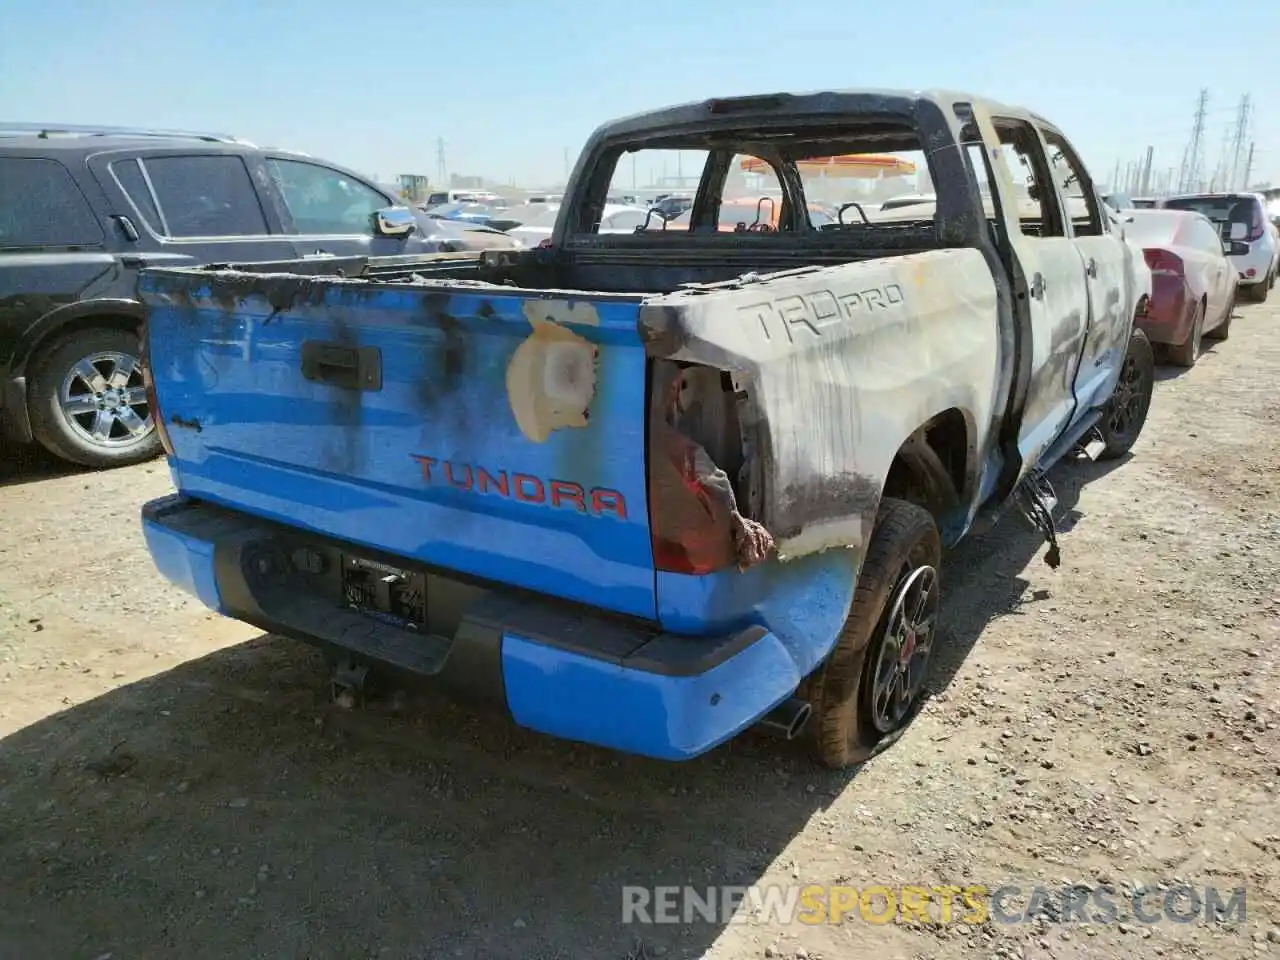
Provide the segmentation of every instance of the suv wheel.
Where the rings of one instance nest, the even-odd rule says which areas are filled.
[[[136,334],[117,329],[99,328],[74,332],[52,345],[36,359],[30,385],[30,413],[34,437],[56,456],[81,465],[98,468],[135,464],[155,457],[161,450],[146,397],[141,371],[139,342]]]

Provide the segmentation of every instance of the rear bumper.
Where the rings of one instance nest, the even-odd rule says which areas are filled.
[[[1165,276],[1154,276],[1152,294],[1145,314],[1138,318],[1137,324],[1152,342],[1164,344],[1182,344],[1190,333],[1194,304],[1184,281],[1180,278]]]
[[[1274,247],[1262,241],[1255,241],[1250,244],[1250,250],[1248,254],[1235,256],[1228,258],[1237,271],[1240,285],[1245,286],[1260,283],[1269,276],[1276,262]]]
[[[296,542],[318,543],[319,538],[178,495],[152,501],[143,507],[142,525],[149,550],[160,573],[216,611],[267,630],[366,657],[437,681],[459,696],[504,709],[518,725],[547,734],[665,760],[684,760],[703,754],[752,725],[794,692],[801,679],[792,655],[773,632],[758,626],[715,637],[672,636],[653,626],[504,589],[460,581],[428,570],[427,595],[430,607],[449,611],[447,629],[416,631],[349,610],[316,591],[290,560]],[[399,566],[405,561],[374,557]]]

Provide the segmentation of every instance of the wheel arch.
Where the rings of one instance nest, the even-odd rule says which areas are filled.
[[[924,421],[905,438],[892,458],[881,497],[901,499],[929,510],[940,530],[946,528],[956,512],[972,497],[978,478],[977,432],[972,414],[956,405],[939,411]]]
[[[77,302],[46,314],[26,333],[19,343],[12,372],[12,376],[26,376],[39,355],[72,334],[91,329],[109,328],[135,332],[145,318],[145,308],[140,302],[124,299]]]

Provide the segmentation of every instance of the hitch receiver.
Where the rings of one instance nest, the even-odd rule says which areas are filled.
[[[333,669],[330,685],[330,695],[333,702],[348,708],[363,704],[368,691],[369,667],[363,664],[357,664],[348,657],[338,662]]]

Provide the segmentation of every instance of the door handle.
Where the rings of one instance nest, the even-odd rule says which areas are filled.
[[[358,347],[326,341],[309,340],[302,343],[301,367],[304,378],[311,381],[324,383],[344,389],[376,392],[382,389],[382,361],[380,348],[374,347]]]
[[[1042,273],[1038,272],[1033,275],[1030,291],[1032,297],[1038,300],[1043,299],[1046,284]]]
[[[1097,268],[1096,259],[1090,258],[1086,265],[1086,275],[1091,278],[1097,278]]]
[[[126,239],[132,242],[139,242],[140,236],[134,224],[128,216],[121,214],[112,214],[111,216],[120,228]]]

